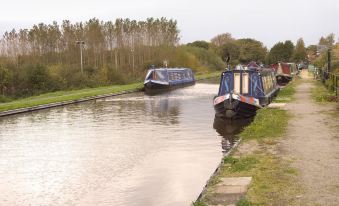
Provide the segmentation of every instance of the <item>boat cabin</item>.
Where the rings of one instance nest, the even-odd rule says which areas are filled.
[[[264,106],[270,103],[272,95],[277,92],[277,84],[275,76],[271,69],[261,69],[260,71],[256,70],[232,70],[223,72],[222,75],[218,95],[219,96],[225,95],[230,93],[244,96],[253,97],[260,100],[260,106]]]

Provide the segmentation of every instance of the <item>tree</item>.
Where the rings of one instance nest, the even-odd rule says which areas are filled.
[[[319,41],[318,45],[324,45],[330,47],[332,47],[334,45],[335,41],[335,35],[336,34],[332,33],[330,34],[325,37],[321,37]]]
[[[294,52],[294,59],[297,63],[298,62],[305,60],[307,55],[306,51],[305,44],[302,38],[299,38],[296,45]]]
[[[252,39],[248,38],[246,39],[241,39],[237,40],[237,44],[238,44],[240,49],[239,60],[242,63],[248,64],[250,61],[263,62],[265,59],[267,52],[267,48],[265,47],[264,46],[262,42]]]
[[[203,48],[208,50],[209,48],[209,43],[205,41],[195,41],[191,43],[186,44],[189,46],[191,46]]]
[[[219,50],[219,54],[224,61],[226,60],[228,56],[230,57],[232,65],[238,63],[238,61],[240,53],[240,48],[238,44],[235,42],[231,41],[226,43],[225,43],[221,46]]]
[[[226,43],[231,41],[235,41],[234,37],[233,39],[230,33],[225,33],[223,34],[217,35],[217,36],[211,39],[211,43],[217,47],[219,47]]]
[[[293,56],[294,48],[294,47],[293,43],[289,40],[288,40],[284,42],[286,43],[280,42],[279,42],[272,47],[268,55],[267,62],[267,63],[271,64],[272,63],[277,63],[278,61],[282,61],[287,62],[291,60]]]

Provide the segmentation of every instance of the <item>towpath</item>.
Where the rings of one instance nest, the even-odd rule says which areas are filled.
[[[283,157],[292,160],[292,164],[297,170],[300,178],[300,182],[303,187],[303,191],[301,195],[296,194],[300,199],[300,205],[327,205],[332,206],[339,204],[339,120],[338,111],[335,104],[328,103],[322,104],[315,103],[311,96],[311,88],[314,87],[314,80],[307,76],[307,71],[303,71],[301,75],[302,79],[302,83],[298,85],[296,89],[295,100],[286,106],[287,109],[293,116],[289,123],[287,137],[280,144]]]

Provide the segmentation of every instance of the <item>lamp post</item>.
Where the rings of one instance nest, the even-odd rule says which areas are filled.
[[[83,57],[82,53],[83,45],[85,45],[85,42],[83,41],[76,41],[76,44],[78,44],[80,48],[80,55],[81,69],[81,74],[83,74]]]

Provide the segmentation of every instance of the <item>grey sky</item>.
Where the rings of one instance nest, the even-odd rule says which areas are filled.
[[[181,43],[185,43],[197,40],[209,40],[216,35],[222,33],[229,32],[236,38],[254,38],[263,42],[266,46],[271,47],[274,43],[289,39],[295,42],[299,37],[303,37],[306,44],[314,44],[318,42],[319,38],[332,32],[339,38],[339,0],[333,0],[215,0],[104,0],[53,0],[12,0],[8,1],[0,0],[2,8],[0,14],[0,33],[13,28],[26,28],[40,22],[51,23],[54,19],[60,23],[62,19],[68,19],[73,22],[78,21],[85,21],[93,17],[97,17],[101,20],[114,20],[117,18],[127,18],[141,20],[150,17],[164,17],[176,19],[181,33]]]

